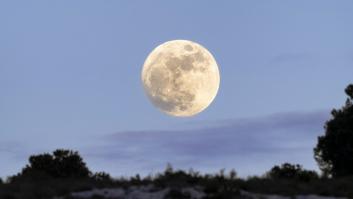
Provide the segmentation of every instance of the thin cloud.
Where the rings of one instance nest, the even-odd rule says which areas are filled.
[[[193,167],[197,169],[205,171],[231,167],[237,169],[240,174],[244,175],[261,172],[270,167],[283,161],[299,163],[310,169],[316,168],[313,158],[312,150],[317,140],[317,136],[323,133],[323,127],[324,123],[329,117],[328,111],[317,111],[313,112],[293,112],[276,114],[265,117],[240,119],[220,121],[218,125],[211,127],[186,130],[164,131],[139,131],[121,132],[115,133],[104,138],[106,143],[89,150],[86,154],[89,158],[100,159],[111,163],[115,162],[124,165],[126,169],[132,168],[137,170],[127,172],[143,172],[148,173],[157,167],[161,169],[168,161],[179,167]],[[118,168],[114,168],[114,173],[124,172]]]

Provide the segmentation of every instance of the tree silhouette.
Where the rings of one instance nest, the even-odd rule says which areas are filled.
[[[51,154],[46,153],[37,155],[30,156],[29,160],[29,164],[22,171],[22,175],[30,175],[39,173],[43,173],[52,177],[57,178],[64,178],[69,177],[84,178],[89,177],[91,173],[82,159],[80,155],[76,152],[69,150],[58,149]]]
[[[325,135],[318,137],[318,141],[317,145],[314,149],[314,156],[320,168],[326,176],[340,177],[341,176],[353,175],[353,104],[353,83],[345,89],[346,94],[349,96],[346,101],[345,105],[339,110],[333,109],[331,113],[332,119],[326,122],[325,129]]]

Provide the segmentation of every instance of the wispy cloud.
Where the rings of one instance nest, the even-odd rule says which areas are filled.
[[[219,121],[219,123],[203,128],[201,123],[199,128],[186,130],[171,130],[118,132],[104,138],[105,143],[87,151],[87,156],[96,160],[98,159],[109,164],[118,164],[121,166],[108,168],[117,175],[122,172],[133,173],[140,172],[147,173],[163,167],[168,162],[183,168],[192,167],[199,170],[206,171],[213,171],[222,168],[236,168],[241,175],[258,174],[268,169],[275,164],[285,161],[299,163],[308,168],[316,168],[313,158],[312,150],[316,142],[317,136],[323,133],[323,126],[325,121],[329,118],[328,111],[317,111],[313,112],[298,112],[282,113],[256,118],[249,118]]]

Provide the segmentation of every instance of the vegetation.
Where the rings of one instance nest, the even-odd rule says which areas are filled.
[[[349,97],[344,107],[332,111],[333,118],[325,124],[325,135],[319,137],[317,145],[314,150],[316,159],[323,172],[323,176],[313,171],[303,169],[301,165],[285,163],[274,167],[260,177],[255,176],[244,179],[238,178],[234,169],[227,173],[223,170],[216,174],[204,174],[191,170],[187,172],[180,170],[175,170],[169,164],[164,172],[152,176],[142,177],[138,175],[128,178],[112,179],[110,175],[104,172],[93,173],[88,168],[78,152],[60,149],[55,151],[51,154],[44,154],[34,155],[29,158],[29,164],[24,167],[20,173],[10,177],[4,181],[0,177],[0,199],[47,199],[56,196],[63,196],[68,199],[75,199],[68,194],[74,192],[88,190],[95,188],[119,188],[126,189],[132,186],[152,185],[157,189],[169,188],[166,199],[189,199],[190,195],[181,191],[184,188],[197,186],[202,188],[206,195],[203,199],[235,199],[240,197],[240,190],[257,193],[286,195],[290,196],[308,194],[313,194],[331,196],[342,196],[353,198],[353,84],[347,87],[346,92]],[[94,196],[93,198],[102,198],[102,196]]]
[[[303,169],[301,165],[295,164],[297,165],[293,165],[288,163],[285,163],[280,166],[275,166],[266,174],[267,178],[275,180],[280,179],[289,179],[307,182],[310,181],[319,179],[319,175],[314,171],[306,170]]]
[[[319,137],[317,145],[314,150],[315,156],[320,168],[324,174],[328,176],[339,177],[353,175],[353,83],[347,87],[345,91],[348,96],[345,104],[342,108],[337,110],[333,109],[331,113],[333,118],[326,122],[325,129],[325,135]]]
[[[24,167],[21,172],[16,175],[9,177],[5,183],[1,185],[0,182],[0,198],[19,199],[25,198],[32,199],[48,198],[59,195],[64,195],[73,191],[78,191],[90,189],[96,187],[102,187],[109,186],[112,180],[109,175],[103,172],[93,173],[89,170],[79,153],[74,151],[68,150],[58,149],[51,154],[47,153],[35,155],[29,157],[29,164]]]
[[[332,179],[319,176],[316,172],[303,169],[300,165],[294,165],[286,163],[282,165],[273,167],[271,170],[261,177],[251,177],[247,179],[238,178],[235,171],[226,172],[222,169],[219,173],[213,174],[204,174],[191,170],[187,172],[180,170],[175,170],[169,165],[164,172],[155,175],[142,178],[138,175],[130,178],[126,178],[112,179],[108,174],[101,172],[93,174],[90,170],[88,176],[72,177],[63,171],[71,170],[66,167],[59,168],[66,168],[58,173],[63,173],[63,175],[56,175],[58,171],[56,171],[54,176],[53,173],[38,169],[28,169],[33,165],[27,165],[23,171],[17,175],[9,178],[4,184],[0,184],[0,199],[44,199],[51,198],[55,196],[66,196],[67,198],[74,199],[68,195],[73,192],[88,190],[95,188],[121,188],[125,189],[132,186],[154,185],[156,189],[170,188],[166,198],[187,199],[191,197],[186,193],[181,192],[181,188],[200,186],[206,194],[205,199],[226,199],[239,198],[240,190],[251,191],[249,192],[272,194],[279,194],[291,196],[299,194],[312,194],[353,197],[353,177],[339,178]],[[80,160],[80,165],[85,165]],[[78,154],[75,152],[66,154]],[[95,198],[101,198],[101,196],[95,196]],[[40,155],[31,157],[42,157]],[[80,167],[86,171],[85,167]]]
[[[40,175],[46,175],[55,178],[85,178],[89,177],[91,173],[82,159],[78,152],[74,152],[69,150],[58,149],[51,154],[46,154],[48,153],[38,155],[34,155],[29,158],[29,165],[27,165],[17,177],[26,176],[40,173]],[[14,180],[16,177],[15,177],[11,180]]]

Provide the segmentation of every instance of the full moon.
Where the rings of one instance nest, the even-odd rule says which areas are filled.
[[[185,117],[195,115],[206,109],[214,99],[218,92],[220,81],[219,69],[215,60],[211,53],[204,47],[197,43],[186,40],[173,40],[164,43],[156,47],[148,56],[144,63],[141,76],[143,85],[145,92],[152,103],[163,112],[173,116]]]

